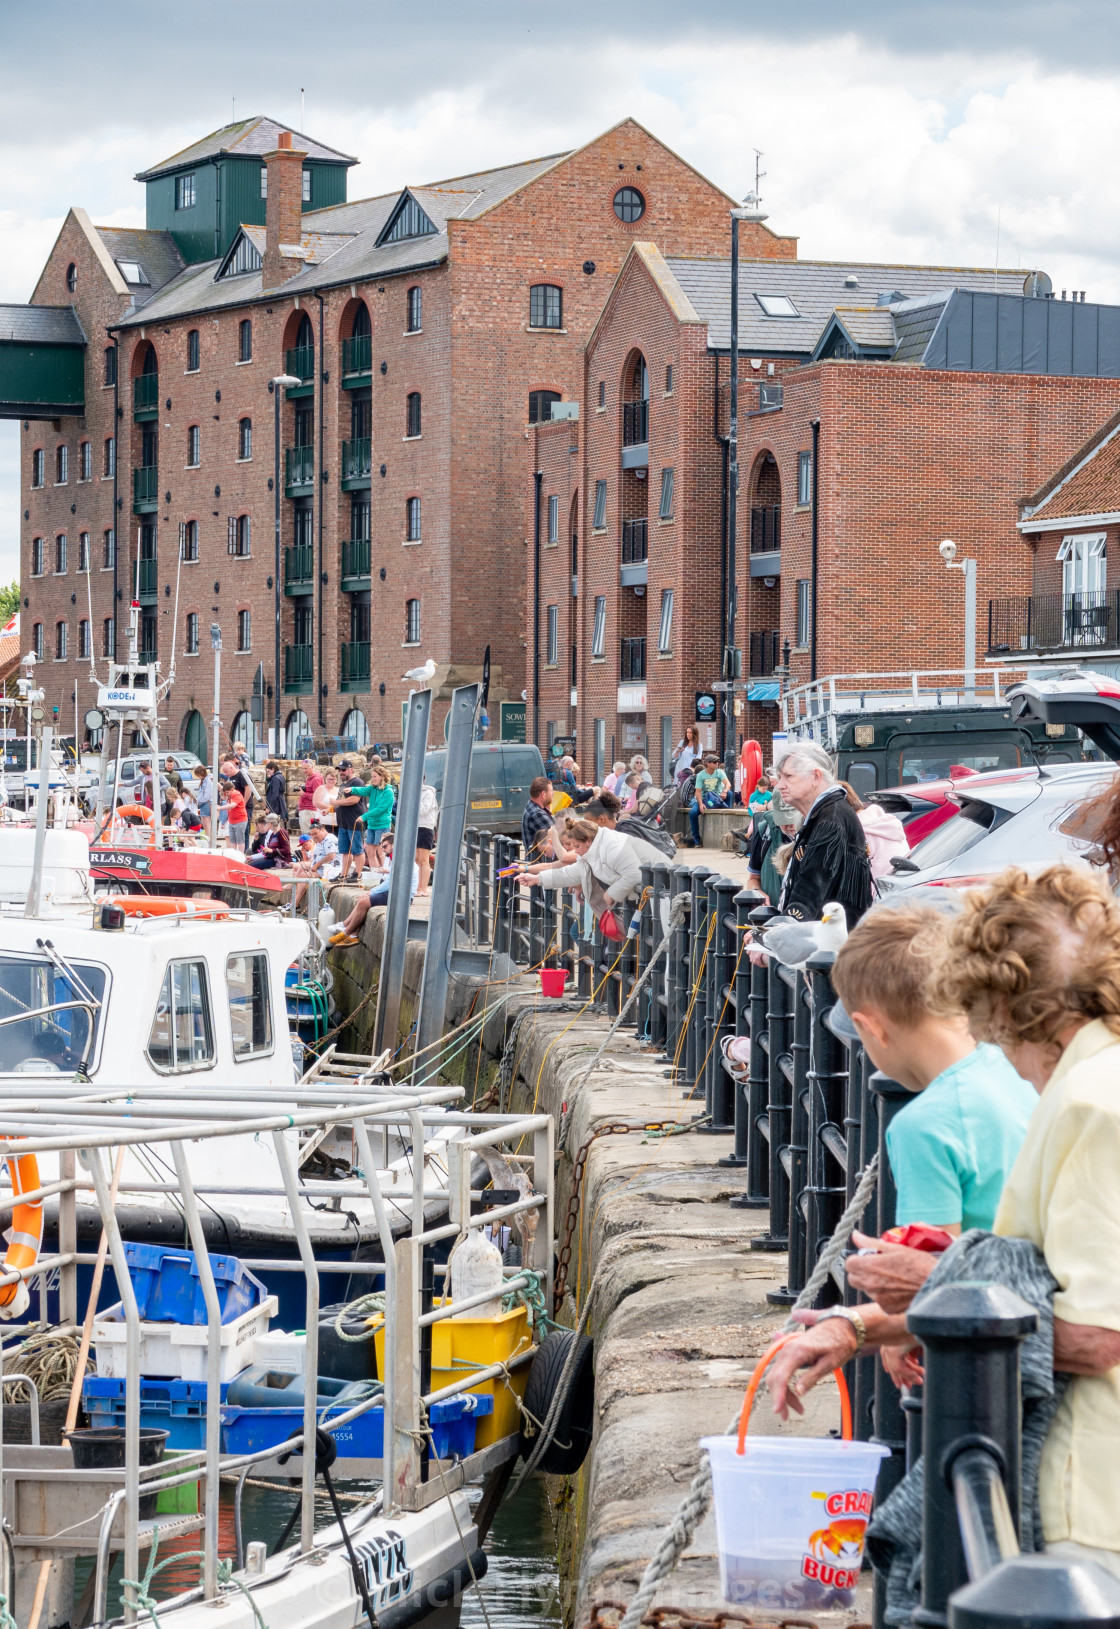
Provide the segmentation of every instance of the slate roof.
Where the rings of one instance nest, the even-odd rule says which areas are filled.
[[[111,258],[119,265],[123,262],[137,262],[144,268],[153,292],[164,286],[183,270],[185,263],[169,231],[108,227],[95,227]]]
[[[367,199],[352,201],[303,214],[303,241],[315,241],[319,250],[305,270],[282,284],[285,296],[304,293],[329,284],[388,276],[440,263],[448,256],[447,222],[454,218],[474,219],[564,159],[564,153],[409,188]],[[261,270],[213,282],[220,261],[214,260],[187,268],[125,322],[145,322],[240,304],[259,297],[264,289]],[[377,239],[406,190],[414,197],[438,229],[432,234],[377,246]],[[263,227],[245,228],[263,254]]]
[[[1120,512],[1120,412],[1104,423],[1040,489],[1022,503],[1021,512],[1025,529],[1030,530],[1027,520],[1042,522],[1070,517]]]
[[[308,157],[317,161],[352,165],[358,162],[356,158],[329,147],[293,130],[291,126],[264,116],[255,116],[220,128],[134,177],[139,181],[146,181],[226,153],[242,157],[259,157],[276,149],[279,133],[291,130],[293,147],[306,152]]]
[[[0,342],[7,341],[45,345],[68,345],[85,346],[86,338],[73,307],[3,304],[0,307]]]
[[[1024,274],[1021,270],[1002,271],[980,268],[941,267],[832,261],[745,260],[740,262],[740,350],[797,356],[810,356],[837,306],[875,306],[878,296],[901,293],[906,300],[933,295],[944,297],[953,287],[995,290],[1022,295]],[[672,257],[667,263],[709,330],[709,348],[727,351],[730,344],[730,260]],[[755,295],[786,294],[800,314],[794,318],[767,318]]]

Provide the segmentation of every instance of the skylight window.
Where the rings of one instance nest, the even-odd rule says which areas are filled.
[[[755,297],[764,314],[769,317],[776,318],[800,318],[800,313],[788,296],[779,294],[765,294],[756,292]]]
[[[150,286],[150,280],[141,265],[135,262],[122,260],[117,262],[120,272],[126,283],[141,286]]]

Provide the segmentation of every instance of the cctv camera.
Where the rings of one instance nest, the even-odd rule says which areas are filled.
[[[946,538],[938,545],[940,554],[946,563],[950,563],[955,559],[957,552],[957,545],[952,539]]]

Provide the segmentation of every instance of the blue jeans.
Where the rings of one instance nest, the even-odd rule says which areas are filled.
[[[692,836],[696,846],[700,846],[700,833],[699,818],[701,807],[698,797],[694,797],[689,806],[689,816]],[[730,795],[713,802],[708,803],[705,807],[730,807]]]
[[[370,906],[376,906],[387,905],[389,898],[389,884],[387,880],[382,886],[370,891],[369,896]]]

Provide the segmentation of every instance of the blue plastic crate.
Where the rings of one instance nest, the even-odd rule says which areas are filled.
[[[203,1382],[174,1379],[140,1379],[140,1427],[168,1430],[167,1449],[184,1450],[205,1447],[207,1384]],[[92,1426],[123,1427],[125,1422],[125,1395],[126,1381],[122,1378],[91,1376],[84,1381],[82,1390],[83,1404]],[[225,1397],[227,1384],[221,1386],[221,1398]]]
[[[199,1325],[207,1322],[205,1303],[194,1251],[127,1242],[124,1249],[141,1321]],[[267,1294],[264,1284],[234,1256],[210,1253],[209,1258],[224,1323],[229,1323],[261,1303]]]
[[[230,1454],[244,1454],[277,1447],[303,1430],[303,1408],[242,1408],[226,1405],[223,1409],[222,1452]],[[435,1454],[441,1459],[464,1457],[473,1451],[477,1420],[493,1411],[493,1396],[471,1393],[436,1402],[429,1411]],[[340,1459],[381,1459],[383,1450],[383,1409],[379,1407],[357,1417],[333,1433]],[[330,1409],[319,1409],[320,1424],[345,1411],[344,1406],[336,1405]]]

